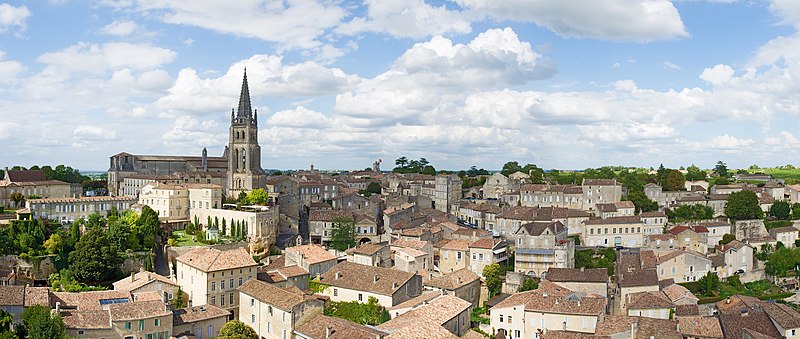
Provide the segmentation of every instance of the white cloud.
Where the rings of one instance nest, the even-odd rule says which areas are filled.
[[[322,45],[318,38],[328,30],[339,24],[346,14],[345,9],[329,1],[302,0],[284,1],[228,1],[224,2],[213,0],[183,1],[153,0],[140,0],[136,1],[107,1],[103,3],[116,8],[133,8],[143,15],[156,18],[171,24],[194,26],[242,37],[255,38],[276,43],[287,48],[311,48]]]
[[[754,144],[755,141],[751,139],[734,137],[727,134],[723,134],[701,143],[700,147],[707,147],[720,150],[727,151],[741,151],[746,148]]]
[[[103,26],[102,32],[105,34],[119,36],[128,36],[134,33],[139,27],[137,23],[133,21],[127,20],[115,20],[104,27]]]
[[[38,57],[37,61],[44,63],[51,67],[69,72],[100,74],[110,69],[117,69],[128,67],[139,70],[150,70],[170,62],[176,57],[176,53],[171,50],[146,44],[116,43],[95,44],[82,42],[59,51],[45,53]]]
[[[683,69],[678,65],[667,60],[662,63],[662,65],[666,68],[667,68],[675,70],[679,70]]]
[[[541,0],[537,1],[521,0],[506,0],[502,1],[486,0],[454,0],[476,16],[487,16],[496,21],[511,20],[525,22],[531,22],[549,29],[557,34],[565,37],[590,38],[619,41],[629,41],[644,42],[674,39],[688,36],[678,11],[670,0],[650,0],[633,2],[625,0],[604,1],[600,6],[595,0]]]
[[[471,29],[471,21],[462,13],[456,10],[449,10],[443,5],[439,7],[434,7],[422,0],[396,0],[392,1],[378,0],[366,0],[367,12],[365,17],[356,17],[338,27],[336,31],[341,34],[351,35],[368,31],[385,33],[397,37],[423,38],[428,36],[449,34],[447,33],[462,34],[469,33]]]
[[[270,116],[267,121],[268,125],[285,127],[328,128],[332,120],[321,113],[306,108],[302,106],[299,106],[294,109],[279,111]]]
[[[27,26],[26,24],[27,18],[32,15],[31,11],[24,5],[18,7],[5,3],[0,3],[0,34],[9,31],[13,31],[17,34],[20,34],[25,31]]]
[[[731,79],[734,74],[734,70],[730,66],[722,64],[718,64],[711,68],[705,68],[699,77],[701,79],[710,83],[714,85],[721,85],[727,82]]]
[[[784,24],[793,25],[797,28],[800,23],[800,3],[794,0],[772,0],[770,4],[770,9],[778,15],[782,17],[782,23]]]
[[[156,106],[169,112],[173,115],[218,113],[229,109],[234,106],[238,99],[242,79],[243,69],[247,67],[250,92],[254,98],[264,95],[276,97],[311,97],[335,94],[346,90],[360,79],[356,76],[348,75],[339,69],[325,67],[313,62],[306,62],[299,64],[284,64],[281,57],[269,55],[254,55],[248,59],[233,64],[224,75],[216,78],[202,78],[194,69],[188,68],[181,70],[173,86],[168,90],[168,94],[157,101]]]
[[[186,147],[197,147],[201,145],[212,146],[224,145],[227,141],[227,134],[222,126],[214,120],[200,120],[187,116],[181,116],[176,118],[172,129],[162,135],[162,139],[165,145],[169,146]]]
[[[107,130],[103,128],[95,126],[82,125],[78,125],[73,131],[73,136],[75,140],[81,142],[100,141],[104,141],[117,140],[118,136],[116,132]]]

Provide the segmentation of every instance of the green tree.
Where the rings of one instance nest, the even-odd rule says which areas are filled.
[[[226,219],[223,218],[222,221],[222,226],[221,231],[223,235],[227,235],[227,228]]]
[[[538,282],[531,278],[526,278],[519,287],[517,292],[521,292],[533,290],[538,289]]]
[[[352,218],[342,217],[337,217],[332,221],[333,227],[330,239],[330,247],[340,251],[344,251],[348,249],[356,246],[356,229],[354,220]]]
[[[486,285],[489,292],[489,297],[492,297],[500,293],[503,281],[504,273],[500,265],[495,263],[495,264],[486,265],[483,270],[482,274],[485,280]]]
[[[400,168],[406,168],[409,162],[407,157],[403,156],[395,160],[395,164]]]
[[[179,288],[174,297],[172,304],[175,309],[181,309],[186,307],[187,305],[186,300],[185,302],[182,289],[179,285]]]
[[[25,200],[25,198],[23,194],[19,192],[14,192],[9,195],[9,199],[14,202],[14,206],[13,207],[19,208]]]
[[[714,172],[721,177],[725,178],[729,178],[730,174],[726,164],[722,161],[718,161],[714,169]]]
[[[721,240],[719,242],[720,245],[724,245],[729,243],[734,240],[736,240],[735,235],[731,234],[725,234]]]
[[[66,338],[66,330],[60,315],[51,316],[50,309],[43,306],[33,306],[24,310],[21,317],[28,339],[53,339]]]
[[[719,277],[712,272],[708,272],[705,276],[701,277],[698,281],[700,288],[704,295],[710,295],[719,288]]]
[[[136,248],[138,244],[138,240],[133,235],[131,228],[127,223],[118,220],[114,222],[109,223],[107,236],[110,242],[115,245],[119,251],[123,251]]]
[[[122,261],[118,253],[117,247],[111,243],[105,235],[104,231],[98,228],[94,228],[82,236],[76,245],[76,249],[69,254],[70,269],[77,281],[84,283],[91,283],[106,282],[116,278],[120,275],[120,265]]]
[[[763,213],[760,206],[759,199],[753,191],[743,190],[742,191],[736,192],[729,195],[725,208],[725,213],[729,218],[737,220],[757,219],[762,217]]]
[[[225,324],[220,330],[218,339],[259,339],[258,334],[249,326],[238,320],[232,320]]]
[[[632,202],[635,207],[635,213],[655,211],[658,210],[658,204],[655,202],[649,199],[645,193],[641,191],[635,191],[628,194],[623,200],[627,200]]]
[[[268,203],[269,199],[268,193],[262,188],[258,188],[253,190],[248,193],[247,198],[248,204],[261,205],[265,205]]]
[[[365,196],[369,196],[372,194],[381,194],[382,192],[382,188],[379,182],[370,182],[365,190],[364,194]]]
[[[141,214],[136,222],[138,235],[141,239],[142,246],[147,249],[152,249],[155,245],[155,236],[160,232],[160,222],[158,217],[158,213],[148,206],[145,205],[142,210]]]
[[[520,171],[524,170],[523,169],[519,164],[517,161],[512,161],[504,164],[500,173],[506,176],[507,176],[513,173]]]
[[[50,235],[48,240],[44,242],[44,248],[51,254],[55,254],[60,253],[63,248],[63,239],[58,233],[54,233]]]
[[[700,168],[693,164],[687,168],[686,180],[691,181],[707,180],[707,175],[705,171],[701,170]]]
[[[6,310],[0,309],[0,333],[6,332],[10,332],[14,320],[12,315],[8,312]]]
[[[249,204],[249,202],[247,198],[247,193],[243,192],[240,192],[238,196],[238,204],[244,205]]]
[[[769,211],[770,216],[775,217],[773,218],[784,220],[788,219],[791,214],[791,207],[789,202],[781,200],[782,201],[775,201],[770,208]]]
[[[684,176],[680,171],[676,170],[668,170],[666,177],[666,182],[664,188],[668,191],[680,191],[685,190],[685,180]]]

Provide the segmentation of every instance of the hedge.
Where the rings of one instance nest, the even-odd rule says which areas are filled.
[[[698,300],[698,304],[701,304],[714,303],[722,300],[726,298],[720,297],[708,297],[706,298],[701,298]]]

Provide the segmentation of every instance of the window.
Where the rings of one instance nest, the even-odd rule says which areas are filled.
[[[216,297],[211,297],[211,301],[210,303],[211,305],[215,305],[216,303]]]
[[[255,314],[251,314],[251,323],[255,323],[256,322],[256,318]]]
[[[238,283],[239,286],[241,286],[243,282],[243,280],[240,276]]]
[[[254,304],[254,298],[251,298],[250,301],[250,306],[254,306],[255,302]]]
[[[225,304],[225,298],[223,295],[220,299],[220,306],[224,306]]]
[[[222,291],[223,290],[225,289],[225,281],[223,280],[222,279],[220,287]]]
[[[510,314],[508,317],[508,323],[511,324],[512,324],[512,317]]]
[[[228,285],[232,288],[234,288],[234,280],[232,277],[229,281],[230,285]]]
[[[216,284],[217,283],[213,282],[211,284],[211,290],[214,291],[216,290]]]
[[[268,313],[271,317],[273,314],[273,310],[272,306],[268,306]]]
[[[338,296],[338,289],[334,288],[333,290],[333,294],[334,296]]]
[[[139,320],[139,329],[140,331],[144,331],[145,325],[145,321],[143,320]]]
[[[130,330],[131,328],[131,322],[126,322],[125,324],[125,328],[126,330]]]
[[[270,333],[271,333],[271,322],[268,322],[267,325],[267,332]]]
[[[229,300],[229,302],[232,306],[234,303],[234,293],[230,293]]]
[[[515,337],[519,338],[520,336],[521,338],[521,334],[520,330],[515,330]]]
[[[363,296],[360,292],[358,295],[358,299],[359,301],[363,301]]]
[[[499,317],[500,322],[502,323],[504,318],[503,317],[502,313]]]
[[[161,323],[160,321],[161,320],[157,318],[157,319],[154,320],[154,325],[155,327],[159,327]]]
[[[459,252],[457,252],[457,260],[461,260],[462,258],[462,254],[459,250]]]

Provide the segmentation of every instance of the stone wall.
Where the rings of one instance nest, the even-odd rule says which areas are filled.
[[[124,275],[129,275],[134,272],[145,271],[145,261],[147,256],[152,254],[150,251],[143,251],[141,252],[135,252],[125,253],[125,258],[122,264],[121,269]],[[154,256],[152,259],[154,260]]]
[[[23,259],[15,255],[7,255],[5,256],[0,256],[0,268],[11,270],[15,268],[20,276],[30,279],[37,280],[47,280],[50,274],[57,273],[55,266],[51,257],[55,256],[43,256],[32,258]],[[20,280],[25,280],[24,278]]]
[[[757,219],[753,220],[740,220],[735,222],[733,226],[734,228],[733,232],[738,240],[742,240],[747,238],[756,237],[764,237],[769,235],[763,222],[763,220]]]

